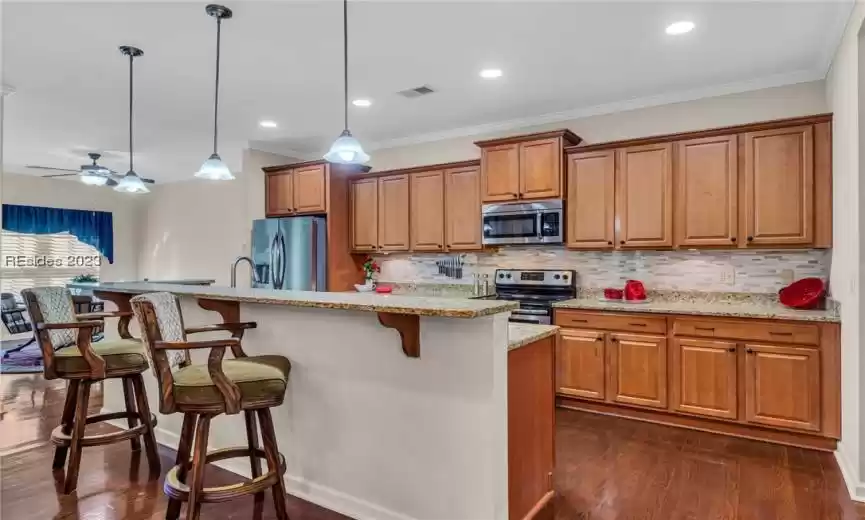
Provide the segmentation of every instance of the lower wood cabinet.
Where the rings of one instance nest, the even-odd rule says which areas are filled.
[[[606,395],[606,338],[604,333],[599,331],[590,331],[562,329],[557,350],[557,368],[556,385],[559,393],[591,399],[604,400]]]
[[[610,400],[618,403],[656,408],[667,408],[667,342],[665,337],[616,333],[610,333],[608,342],[610,395]]]
[[[814,348],[756,344],[745,344],[745,384],[746,418],[748,422],[778,427],[815,431],[820,431],[820,372],[819,351]]]
[[[737,385],[737,347],[735,343],[727,341],[716,341],[681,338],[673,338],[671,342],[671,404],[673,410],[692,414],[730,419],[736,419],[738,414]]]

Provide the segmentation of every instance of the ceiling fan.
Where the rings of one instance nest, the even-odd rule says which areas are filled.
[[[42,175],[46,178],[63,177],[77,175],[83,183],[90,185],[107,186],[112,187],[117,185],[119,180],[124,176],[106,167],[99,165],[98,162],[102,155],[98,153],[92,152],[87,154],[92,161],[92,164],[82,164],[78,170],[73,169],[59,168],[36,165],[27,165],[26,167],[32,169],[72,172],[74,173]],[[142,178],[141,180],[146,183],[153,184],[155,180]]]

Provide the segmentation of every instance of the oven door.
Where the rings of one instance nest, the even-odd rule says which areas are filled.
[[[551,324],[552,320],[550,315],[549,310],[535,309],[522,307],[513,311],[512,312],[508,321],[519,323],[542,324]]]

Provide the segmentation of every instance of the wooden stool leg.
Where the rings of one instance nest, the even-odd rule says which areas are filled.
[[[82,446],[81,441],[84,436],[87,416],[91,381],[87,380],[81,380],[78,387],[74,422],[70,445],[70,459],[66,474],[64,486],[64,494],[71,494],[77,487],[77,482],[82,452]]]
[[[133,388],[131,377],[123,377],[122,382],[126,411],[131,414],[136,412]],[[130,439],[131,448],[133,452],[140,451],[141,447],[139,438],[137,436]],[[138,422],[134,416],[127,417],[127,424],[130,429],[136,427]]]
[[[151,419],[151,414],[147,398],[142,374],[138,374],[129,378],[131,381],[131,385],[137,404],[137,409],[142,421],[146,426],[143,436],[150,470],[154,473],[160,473],[161,466]]]
[[[273,424],[271,414],[269,409],[265,408],[257,411],[262,432],[263,447],[266,457],[269,470],[277,473],[277,481],[271,489],[273,497],[277,520],[289,520],[286,508],[286,492],[285,485],[279,462],[279,453]]]
[[[262,474],[260,458],[255,453],[259,448],[255,411],[249,410],[244,411],[248,448],[250,451],[250,456],[251,474],[253,479],[258,477]],[[264,491],[255,495],[255,502],[262,502],[264,498]]]
[[[196,415],[191,413],[184,414],[175,464],[180,466],[178,473],[178,479],[182,482],[186,483],[190,455],[193,439],[196,421]],[[166,513],[166,520],[178,520],[182,505],[180,500],[169,499],[169,503]]]
[[[211,416],[205,415],[201,415],[198,419],[196,427],[193,451],[192,470],[189,484],[189,494],[186,520],[199,520],[201,509],[201,492],[203,488],[203,484],[206,462],[207,446]]]
[[[79,380],[70,380],[67,387],[66,396],[61,418],[61,430],[63,434],[68,435],[71,433],[74,421],[79,384]],[[52,467],[54,470],[61,469],[65,465],[68,446],[56,446]]]

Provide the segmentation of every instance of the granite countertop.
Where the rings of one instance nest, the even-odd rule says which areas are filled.
[[[133,294],[152,292],[168,292],[191,297],[247,303],[268,304],[310,308],[348,310],[459,318],[474,318],[507,312],[519,307],[516,302],[399,295],[384,295],[373,293],[353,293],[294,291],[169,284],[161,283],[106,283],[102,284],[72,283],[68,287],[74,288]]]
[[[508,350],[513,350],[530,344],[540,340],[557,334],[560,327],[553,325],[515,323],[511,322],[509,326]]]
[[[642,313],[652,313],[698,315],[730,317],[776,319],[803,321],[828,322],[840,323],[840,317],[833,305],[826,310],[798,310],[785,307],[768,295],[743,293],[734,297],[719,297],[711,293],[680,293],[676,295],[650,295],[647,303],[627,303],[623,301],[602,301],[597,294],[585,294],[573,299],[555,303],[554,308]]]

